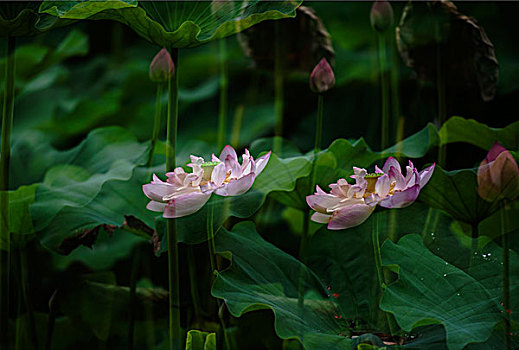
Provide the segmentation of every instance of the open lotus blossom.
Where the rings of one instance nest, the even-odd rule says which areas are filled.
[[[212,161],[206,162],[202,157],[191,156],[191,163],[187,166],[192,168],[192,173],[186,173],[182,167],[178,167],[172,172],[165,174],[169,178],[165,181],[161,181],[154,173],[151,183],[143,185],[143,190],[146,196],[152,200],[147,204],[147,209],[158,212],[163,212],[164,218],[177,218],[192,214],[202,208],[209,199],[212,193],[223,196],[236,196],[247,192],[252,186],[256,176],[260,174],[268,163],[271,151],[255,160],[254,160],[247,149],[242,157],[242,163],[240,164],[235,150],[230,146],[226,146],[218,157],[212,154]]]
[[[413,203],[417,198],[421,189],[430,179],[434,170],[434,164],[419,172],[410,160],[406,170],[406,176],[402,174],[400,165],[396,159],[389,157],[382,168],[375,167],[375,173],[369,173],[364,169],[354,167],[354,175],[350,176],[355,180],[355,184],[350,184],[344,179],[339,179],[337,183],[328,186],[332,189],[328,194],[317,185],[315,194],[306,197],[307,203],[315,212],[310,219],[315,222],[328,224],[328,228],[332,230],[339,230],[354,227],[364,222],[371,214],[377,205],[387,208],[403,208]]]
[[[491,202],[500,199],[504,199],[513,200],[519,196],[519,168],[517,163],[509,151],[496,141],[489,151],[486,157],[479,166],[477,175],[478,185],[478,194],[484,199]]]

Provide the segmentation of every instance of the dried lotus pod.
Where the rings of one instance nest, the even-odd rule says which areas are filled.
[[[414,69],[420,79],[434,81],[436,77],[437,64],[436,60],[438,48],[445,71],[446,86],[458,89],[471,90],[484,101],[490,101],[495,95],[498,78],[498,70],[499,66],[494,51],[494,47],[482,28],[474,18],[461,14],[453,3],[449,1],[442,0],[429,2],[409,2],[404,9],[400,22],[396,30],[397,47],[406,65]]]
[[[320,19],[312,8],[301,6],[296,9],[296,17],[274,21],[263,22],[240,33],[239,40],[246,55],[252,59],[257,68],[274,71],[275,49],[275,40],[279,40],[281,44],[284,71],[300,71],[309,73],[320,60],[324,58],[333,65],[335,55],[333,50],[330,36]],[[276,23],[278,27],[276,38]]]

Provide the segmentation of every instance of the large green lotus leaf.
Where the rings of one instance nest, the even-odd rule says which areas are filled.
[[[265,200],[266,196],[273,191],[290,191],[294,189],[297,179],[308,175],[310,171],[311,166],[308,158],[303,156],[283,159],[272,154],[268,163],[263,172],[256,178],[252,188],[243,195],[232,197],[226,197],[218,196],[213,194],[208,202],[202,209],[191,215],[176,219],[178,234],[178,240],[185,243],[194,244],[203,242],[207,240],[208,234],[207,229],[212,216],[213,228],[215,232],[219,229],[226,219],[232,216],[239,218],[247,218],[251,216],[258,210]],[[159,218],[157,225],[157,231],[162,240],[165,232],[165,219]],[[159,251],[161,253],[167,250],[166,244],[162,244]]]
[[[367,329],[382,332],[387,328],[386,317],[379,311],[378,302],[380,295],[378,288],[372,288],[378,284],[374,260],[371,233],[375,223],[378,225],[380,242],[384,242],[390,235],[395,240],[407,234],[421,232],[426,229],[428,235],[432,233],[435,238],[432,242],[436,244],[436,237],[453,236],[449,228],[452,220],[449,216],[438,213],[436,220],[428,218],[430,209],[421,203],[416,203],[406,208],[389,211],[384,209],[378,210],[364,223],[356,227],[344,230],[332,231],[327,229],[325,224],[311,239],[308,250],[308,265],[330,289],[330,293],[335,297],[342,310],[342,315],[348,320],[359,325],[360,330]],[[454,248],[455,242],[448,241]],[[434,226],[429,223],[435,221]]]
[[[213,285],[212,295],[225,301],[230,313],[237,318],[247,312],[262,309],[270,309],[274,312],[276,333],[283,339],[299,339],[307,349],[343,349],[349,347],[350,340],[342,335],[347,327],[340,318],[341,313],[337,305],[317,276],[309,269],[297,260],[261,238],[252,222],[238,223],[231,232],[224,229],[216,238],[216,249],[218,253],[231,258],[231,267],[219,273]],[[304,294],[304,303],[298,302],[298,296]]]
[[[47,14],[38,13],[38,9],[42,1],[5,1],[0,8],[0,36],[27,36],[34,35],[58,26],[68,24],[72,22],[71,20],[63,20]]]
[[[497,209],[496,205],[485,201],[477,194],[477,175],[475,169],[465,169],[453,171],[446,171],[437,165],[433,174],[429,182],[421,192],[419,199],[432,207],[440,209],[448,213],[458,220],[471,224],[478,224],[487,217],[492,214],[493,211]]]
[[[204,332],[196,330],[190,330],[187,334],[186,345],[185,350],[217,350],[216,341],[216,334],[212,333]]]
[[[399,280],[386,288],[380,304],[381,308],[394,314],[396,320],[401,328],[410,332],[414,327],[435,324],[443,324],[446,330],[447,346],[451,349],[461,349],[470,342],[483,342],[489,337],[495,324],[501,320],[500,308],[489,291],[482,283],[460,269],[452,265],[430,252],[423,244],[420,236],[411,234],[403,237],[398,244],[386,241],[382,248],[383,265],[398,265]]]
[[[131,178],[136,165],[142,162],[147,150],[146,146],[139,143],[122,128],[112,127],[95,130],[76,148],[66,152],[64,159],[68,159],[69,163],[54,166],[46,173],[44,181],[37,187],[35,203],[31,207],[31,213],[35,230],[41,241],[44,245],[53,250],[59,250],[60,245],[68,238],[74,238],[74,233],[78,234],[84,230],[93,228],[92,217],[100,216],[104,218],[98,223],[116,225],[122,225],[125,216],[113,215],[115,210],[110,210],[115,203],[108,202],[101,208],[92,205],[92,201],[109,181],[125,181]],[[135,205],[131,200],[126,203],[128,207],[127,213],[131,215],[131,208]],[[121,195],[124,200],[124,191]]]
[[[459,117],[452,117],[442,126],[439,132],[440,139],[442,144],[457,142],[463,142],[468,143],[488,151],[492,146],[494,142],[498,141],[506,148],[514,151],[519,149],[519,140],[517,136],[519,133],[519,120],[513,123],[504,128],[492,128],[484,124],[472,119],[466,119]]]
[[[271,20],[295,16],[295,10],[302,1],[223,1],[219,2],[201,1],[140,1],[138,8],[135,1],[71,1],[67,2],[53,1],[45,1],[39,10],[61,18],[76,19],[103,19],[116,20],[129,26],[145,39],[160,46],[180,48],[197,46],[210,41],[228,36],[239,32],[265,20]]]

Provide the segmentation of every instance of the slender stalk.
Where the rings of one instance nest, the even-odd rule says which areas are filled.
[[[210,209],[207,214],[207,228],[208,240],[209,256],[211,271],[211,280],[213,280],[213,274],[216,269],[215,253],[214,230],[214,203],[210,203]]]
[[[211,269],[211,281],[213,284],[215,277],[214,273],[217,268],[216,259],[214,233],[214,205],[212,202],[210,205],[210,210],[208,211],[207,222],[208,245],[209,251],[209,257]],[[220,321],[225,344],[226,348],[229,350],[231,349],[230,345],[230,341],[227,334],[226,329],[225,321],[223,315],[223,310],[224,306],[218,298],[217,300],[218,312],[218,316]]]
[[[218,134],[218,146],[220,150],[223,146],[224,147],[226,135],[226,126],[228,91],[228,78],[227,55],[227,47],[226,38],[219,39],[219,50],[220,60],[219,64],[220,72],[220,77],[219,81],[220,85],[219,113]]]
[[[134,348],[134,335],[136,307],[136,290],[137,278],[140,262],[140,257],[141,253],[140,251],[140,247],[136,247],[136,251],[133,255],[132,265],[131,269],[130,286],[129,298],[130,302],[129,318],[128,333],[128,349],[131,350]]]
[[[503,247],[503,307],[505,311],[505,342],[507,350],[512,350],[511,337],[511,323],[510,316],[511,312],[510,289],[510,258],[509,254],[510,246],[510,239],[507,233],[508,225],[508,215],[509,205],[505,200],[503,203],[503,208],[501,212],[502,243]]]
[[[316,127],[315,138],[314,153],[316,154],[320,151],[322,142],[322,138],[323,110],[323,94],[318,94],[318,103],[317,110]]]
[[[436,77],[438,112],[437,118],[438,122],[440,128],[445,123],[447,114],[446,111],[446,89],[443,65],[441,45],[442,36],[441,27],[442,26],[438,23],[435,24],[436,46]],[[446,161],[446,145],[441,143],[440,144],[438,158],[438,162],[440,166],[445,167]]]
[[[274,103],[275,117],[275,136],[277,136],[274,143],[274,153],[280,154],[281,148],[281,137],[283,133],[283,84],[284,86],[283,71],[282,44],[280,37],[279,23],[276,21],[274,25],[275,27],[275,50],[274,73],[274,89],[275,99]]]
[[[47,350],[51,350],[52,346],[52,336],[54,331],[54,327],[56,315],[55,305],[57,297],[57,293],[58,291],[56,290],[51,297],[49,301],[49,315],[47,325],[46,337],[45,341],[45,345],[44,349]]]
[[[18,281],[20,286],[20,290],[27,315],[28,325],[30,338],[34,349],[38,349],[38,338],[36,330],[36,325],[34,316],[34,312],[31,300],[30,295],[27,289],[27,272],[27,263],[25,253],[21,247],[18,254],[19,258],[19,262]]]
[[[374,255],[375,264],[376,268],[380,294],[382,294],[385,288],[385,282],[383,273],[380,247],[379,236],[379,216],[377,215],[373,218],[372,233],[372,240]],[[389,331],[391,336],[396,333],[394,331],[393,321],[390,314],[383,312],[385,314]]]
[[[149,153],[147,167],[151,167],[153,163],[153,157],[156,145],[159,135],[161,124],[162,100],[163,90],[164,86],[163,83],[157,83],[157,89],[155,106],[154,123],[152,135],[151,146]]]
[[[167,226],[168,260],[169,282],[169,328],[170,350],[181,350],[183,342],[180,324],[180,311],[179,306],[180,300],[178,254],[178,245],[176,223],[175,219],[167,219]],[[168,82],[167,132],[166,163],[166,169],[168,172],[173,171],[176,165],[176,144],[178,121],[178,73],[179,69],[178,62],[178,49],[171,49],[172,58],[175,65],[175,72]]]
[[[389,118],[390,96],[389,81],[387,78],[387,68],[386,45],[386,40],[384,34],[380,33],[378,36],[378,58],[381,87],[382,110],[381,133],[381,148],[384,149],[388,146],[389,136]]]
[[[0,345],[8,346],[8,326],[9,300],[10,260],[11,253],[10,248],[9,219],[9,192],[10,144],[13,120],[15,89],[15,38],[8,35],[6,50],[5,75],[1,138],[0,159],[0,243],[1,247],[0,251],[6,251],[5,263],[0,259],[0,287]]]
[[[196,268],[196,262],[194,254],[193,247],[188,245],[187,250],[188,266],[189,272],[191,297],[194,309],[196,321],[201,328],[202,326],[202,309],[200,303],[198,292],[198,288]]]

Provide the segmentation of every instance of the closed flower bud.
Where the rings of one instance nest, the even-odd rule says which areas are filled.
[[[519,168],[517,163],[509,151],[496,142],[492,147],[478,169],[477,177],[478,183],[478,194],[484,199],[491,202],[497,200],[504,199],[513,200],[519,196]]]
[[[370,20],[372,28],[379,32],[383,32],[387,30],[393,23],[393,12],[391,4],[387,1],[383,0],[384,1],[375,1],[372,6],[370,16]]]
[[[315,67],[312,72],[310,78],[310,89],[314,92],[319,93],[323,93],[331,89],[335,84],[335,79],[333,71],[331,67],[324,57]]]
[[[160,83],[163,82],[167,82],[169,78],[173,76],[175,69],[173,61],[168,51],[164,48],[155,56],[150,65],[149,74],[150,79],[154,82]]]

